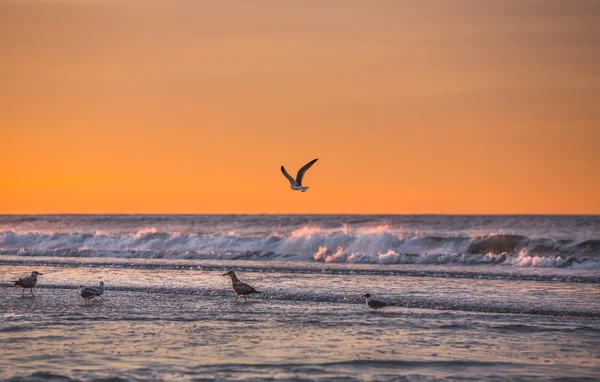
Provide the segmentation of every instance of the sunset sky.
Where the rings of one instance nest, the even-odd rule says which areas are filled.
[[[600,214],[600,1],[446,1],[318,1],[74,0],[18,1],[0,0],[0,213],[569,213]],[[293,192],[278,168],[283,164],[292,173],[309,160],[320,159],[305,176],[308,193]]]

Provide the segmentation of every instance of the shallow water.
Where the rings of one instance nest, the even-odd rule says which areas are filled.
[[[231,303],[234,296],[222,271],[122,268],[56,267],[43,267],[35,298],[20,298],[19,290],[5,285],[0,290],[0,308],[2,312],[0,357],[5,361],[0,368],[0,378],[13,380],[43,378],[53,375],[85,380],[119,377],[130,380],[240,380],[251,379],[368,380],[503,379],[510,378],[531,379],[572,378],[576,380],[600,378],[600,289],[598,284],[507,280],[488,280],[359,274],[244,272],[238,275],[264,293],[250,297],[250,303]],[[104,299],[87,306],[78,298],[76,283],[92,284],[102,279],[108,284]],[[384,311],[370,312],[360,297],[365,291],[399,304]],[[1,274],[24,273],[29,267],[0,266]]]

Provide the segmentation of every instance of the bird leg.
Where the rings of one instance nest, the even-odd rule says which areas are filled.
[[[24,290],[26,289],[22,288],[22,299],[24,296]]]
[[[36,297],[35,296],[33,293],[33,289],[31,288],[30,290],[32,297]]]
[[[236,295],[236,298],[232,303],[238,302],[237,301],[239,298],[239,294],[237,297]]]
[[[247,303],[247,299],[245,295],[242,297],[244,297],[245,303]]]

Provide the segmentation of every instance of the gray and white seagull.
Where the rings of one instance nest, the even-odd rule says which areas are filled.
[[[284,176],[289,180],[290,184],[292,190],[296,190],[304,192],[310,187],[301,185],[305,172],[319,159],[317,158],[306,164],[299,170],[295,179],[286,171],[283,165],[281,166],[281,170]]]
[[[20,286],[22,289],[22,297],[24,297],[24,293],[25,289],[29,289],[31,293],[32,296],[35,297],[32,290],[35,285],[36,285],[37,281],[37,276],[39,275],[43,275],[43,274],[36,271],[33,271],[30,276],[27,276],[19,279],[15,281],[11,281],[16,285]]]
[[[99,297],[102,299],[103,299],[102,295],[104,292],[105,287],[103,281],[100,281],[98,286],[94,287],[90,287],[90,289],[94,291],[97,295]]]
[[[79,294],[84,301],[86,306],[93,299],[95,299],[100,296],[99,292],[94,289],[94,287],[86,287],[82,285],[80,285],[79,290]]]
[[[395,305],[395,303],[380,301],[372,299],[370,294],[366,293],[368,294],[363,295],[362,297],[366,298],[366,305],[371,309],[375,310],[389,306],[391,306]]]
[[[261,294],[257,291],[253,287],[246,283],[242,282],[237,278],[236,274],[232,270],[227,272],[221,276],[228,276],[231,278],[233,291],[235,292],[237,297],[233,302],[236,302],[240,296],[244,297],[246,303],[247,301],[246,296],[252,294]]]

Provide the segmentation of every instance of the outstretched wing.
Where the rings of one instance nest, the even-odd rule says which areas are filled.
[[[302,180],[305,173],[318,159],[319,158],[317,158],[313,160],[304,165],[298,172],[296,178],[296,182],[300,187],[302,184]]]
[[[286,178],[290,181],[291,185],[298,185],[298,184],[294,178],[293,179],[285,169],[283,165],[281,167],[281,171]]]

